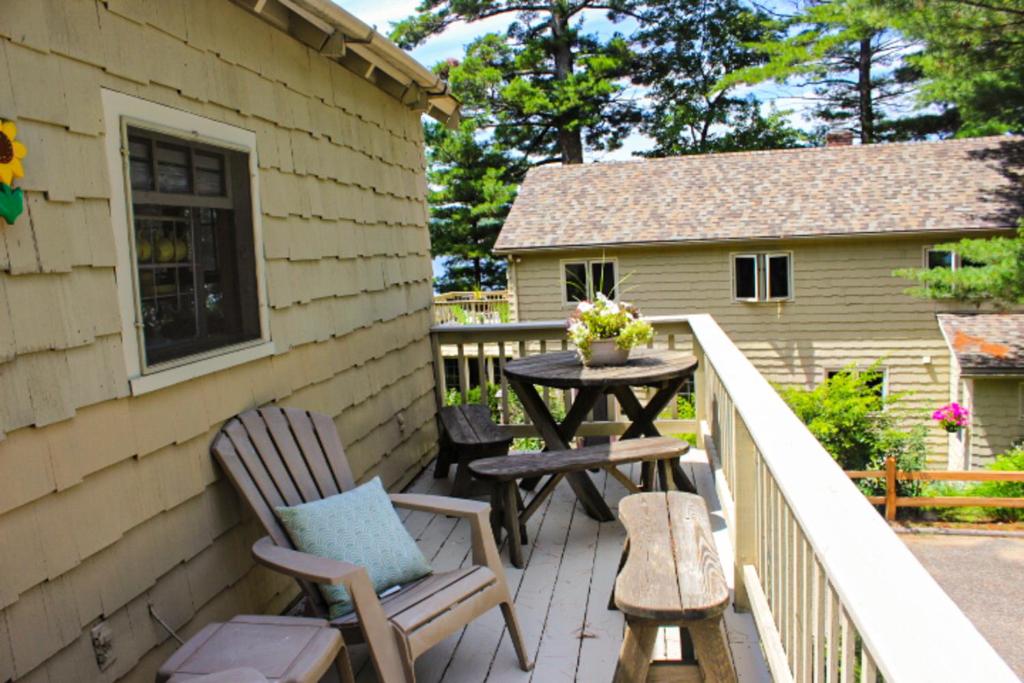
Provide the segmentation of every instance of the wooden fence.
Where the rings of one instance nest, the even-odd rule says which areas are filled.
[[[897,469],[896,459],[891,456],[886,459],[885,470],[846,471],[847,476],[853,479],[885,479],[886,491],[885,496],[867,496],[868,501],[873,504],[885,506],[885,518],[890,521],[895,520],[898,507],[991,507],[1024,509],[1024,497],[928,496],[905,497],[897,495],[897,481],[987,481],[1024,482],[1024,472],[1002,471],[903,471]]]

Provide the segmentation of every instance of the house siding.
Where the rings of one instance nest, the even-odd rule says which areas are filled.
[[[972,407],[970,445],[971,466],[975,468],[981,468],[991,463],[997,455],[1005,454],[1017,441],[1024,440],[1024,420],[1021,413],[1021,387],[1024,382],[1021,377],[1005,378],[991,378],[975,377],[970,380],[972,385]]]
[[[906,296],[907,281],[892,276],[894,268],[921,266],[925,247],[943,239],[920,237],[873,238],[774,240],[757,242],[555,252],[516,254],[515,263],[516,313],[520,321],[564,318],[570,309],[561,303],[559,262],[570,257],[598,257],[617,258],[623,298],[639,305],[646,316],[709,312],[765,376],[774,383],[811,387],[823,380],[825,371],[855,363],[862,366],[884,357],[890,392],[907,393],[901,406],[916,415],[904,424],[926,422],[924,412],[946,402],[949,390],[949,354],[934,316],[949,306]],[[731,253],[787,250],[792,253],[794,301],[778,303],[732,302]],[[929,464],[945,468],[948,458],[947,441],[939,430],[928,425]]]
[[[0,115],[15,122],[29,152],[25,162],[26,212],[0,232],[0,681],[151,681],[157,667],[176,645],[148,614],[149,605],[185,638],[210,621],[237,614],[280,610],[298,594],[292,581],[253,565],[248,548],[261,532],[212,462],[207,447],[223,421],[240,411],[273,401],[333,415],[357,477],[380,475],[387,486],[400,487],[434,454],[436,441],[430,345],[431,270],[426,218],[423,142],[419,115],[358,77],[228,1],[136,2],[124,0],[50,0],[6,3],[0,33]],[[130,397],[121,337],[100,88],[116,90],[256,132],[270,324],[276,355],[136,397]],[[115,662],[102,673],[95,662],[88,630],[102,618],[112,625]]]

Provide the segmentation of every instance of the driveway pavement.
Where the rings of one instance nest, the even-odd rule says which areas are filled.
[[[976,536],[924,534],[901,534],[900,537],[1016,673],[1024,680],[1024,537]]]

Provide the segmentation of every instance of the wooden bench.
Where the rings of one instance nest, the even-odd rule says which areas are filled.
[[[676,626],[688,630],[704,682],[734,683],[737,679],[724,628],[722,614],[729,604],[729,589],[715,547],[705,502],[699,495],[672,491],[627,496],[619,503],[619,515],[627,533],[624,563],[614,585],[613,603],[625,616],[627,625],[613,683],[629,683],[646,680],[658,629],[662,626]]]
[[[510,559],[516,567],[523,567],[522,543],[526,541],[523,531],[526,522],[550,494],[565,475],[594,468],[604,469],[619,481],[632,493],[640,490],[632,480],[618,470],[618,466],[638,462],[656,462],[676,459],[689,450],[689,443],[670,437],[653,437],[649,438],[622,440],[611,444],[603,444],[568,450],[521,453],[476,460],[468,465],[473,475],[492,484],[492,522],[497,540],[503,527],[507,535]],[[551,476],[525,506],[519,495],[517,481],[546,475]]]
[[[482,458],[507,455],[513,439],[492,420],[489,407],[478,404],[467,404],[442,408],[440,414],[443,430],[441,450],[435,464],[434,477],[439,478],[447,477],[450,465],[454,462],[457,466],[455,480],[452,491],[453,496],[468,497],[472,495],[472,477],[467,467],[470,462]]]

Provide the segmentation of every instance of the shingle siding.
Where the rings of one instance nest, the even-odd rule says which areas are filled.
[[[402,485],[434,453],[436,438],[429,340],[431,277],[420,116],[376,88],[228,1],[28,0],[6,4],[0,28],[0,98],[26,146],[26,211],[16,224],[0,229],[0,577],[0,681],[148,680],[174,645],[146,612],[149,604],[186,637],[212,619],[281,608],[297,593],[292,581],[253,566],[247,549],[260,533],[210,459],[208,445],[222,421],[241,410],[273,400],[334,415],[357,477],[381,476],[387,486]],[[121,343],[100,88],[113,89],[256,132],[271,331],[278,355],[131,398]],[[102,617],[112,622],[116,663],[103,674],[96,667],[87,629]]]
[[[1024,441],[1024,418],[1022,418],[1021,389],[1024,379],[1020,377],[1006,378],[988,378],[976,377],[971,380],[973,385],[970,445],[970,454],[972,467],[979,468],[991,463],[997,455],[1005,454],[1016,442]]]

